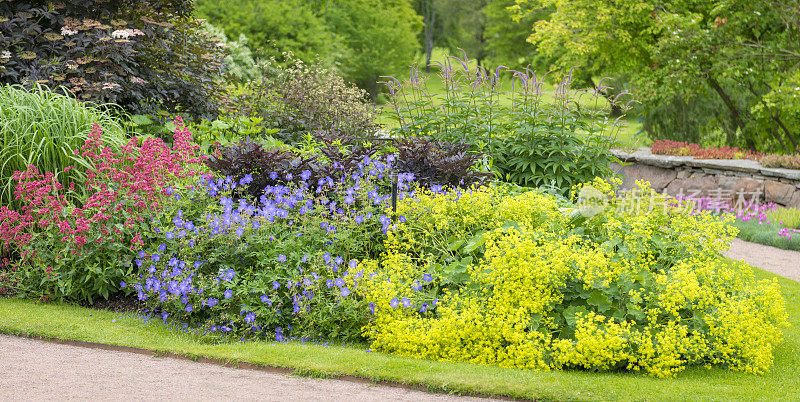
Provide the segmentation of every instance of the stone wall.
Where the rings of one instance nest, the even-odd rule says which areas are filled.
[[[616,156],[626,165],[613,164],[612,169],[625,177],[622,187],[623,191],[634,188],[637,180],[645,180],[650,182],[653,189],[674,196],[708,197],[734,202],[738,197],[745,196],[749,202],[754,196],[761,202],[773,202],[780,205],[800,208],[800,170],[767,168],[752,160],[720,160],[698,159],[691,157],[653,155],[648,148],[640,148],[635,152],[615,151]]]

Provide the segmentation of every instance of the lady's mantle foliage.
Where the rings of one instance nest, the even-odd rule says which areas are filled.
[[[761,374],[771,367],[774,347],[782,340],[780,328],[786,324],[785,304],[776,281],[755,281],[750,267],[740,263],[729,264],[719,253],[729,244],[733,228],[708,214],[688,216],[663,205],[648,214],[633,214],[614,207],[621,201],[613,198],[611,208],[589,219],[565,209],[552,196],[533,192],[505,195],[497,188],[489,187],[482,190],[442,195],[425,193],[405,200],[397,210],[407,218],[389,233],[385,254],[379,259],[363,261],[359,266],[368,279],[357,288],[376,315],[363,332],[372,342],[372,349],[396,354],[521,368],[550,369],[577,367],[593,370],[643,370],[654,376],[671,376],[690,365],[715,365]]]

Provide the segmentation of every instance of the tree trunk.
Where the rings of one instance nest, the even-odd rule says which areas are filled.
[[[742,114],[735,105],[728,95],[721,86],[714,78],[708,76],[707,81],[711,87],[715,90],[731,113],[731,117],[736,125],[741,131],[746,143],[747,147],[752,150],[758,151],[753,140],[745,131],[745,126],[742,118]]]
[[[432,53],[434,46],[434,31],[436,16],[436,11],[434,5],[434,0],[422,0],[421,2],[424,24],[424,44],[426,56],[426,60],[425,67],[426,73],[430,73],[430,68]]]

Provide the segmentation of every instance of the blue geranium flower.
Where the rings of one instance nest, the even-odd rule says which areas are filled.
[[[227,299],[231,298],[233,294],[232,290],[230,289],[229,289],[224,292],[224,298]]]
[[[249,323],[253,323],[254,322],[256,317],[255,313],[249,312],[245,317],[245,322]]]

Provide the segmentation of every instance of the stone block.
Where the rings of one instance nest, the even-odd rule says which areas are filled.
[[[795,193],[795,186],[788,184],[772,180],[767,180],[764,185],[765,199],[766,202],[773,202],[782,205],[788,205]]]
[[[754,179],[729,176],[720,176],[717,180],[719,187],[726,193],[731,193],[735,198],[737,194],[745,194],[749,200],[754,193],[759,193],[759,198],[763,197],[764,191],[763,186],[763,182]]]
[[[697,174],[690,178],[680,179],[674,179],[663,191],[672,196],[714,197],[719,190],[719,185],[713,176],[710,176],[701,174]]]
[[[800,209],[800,190],[796,190],[786,205],[788,207],[792,207]]]
[[[632,164],[622,168],[621,172],[625,177],[621,189],[628,189],[636,188],[636,180],[644,180],[650,182],[651,186],[655,191],[660,192],[672,182],[676,178],[677,174],[675,170],[640,164]]]

